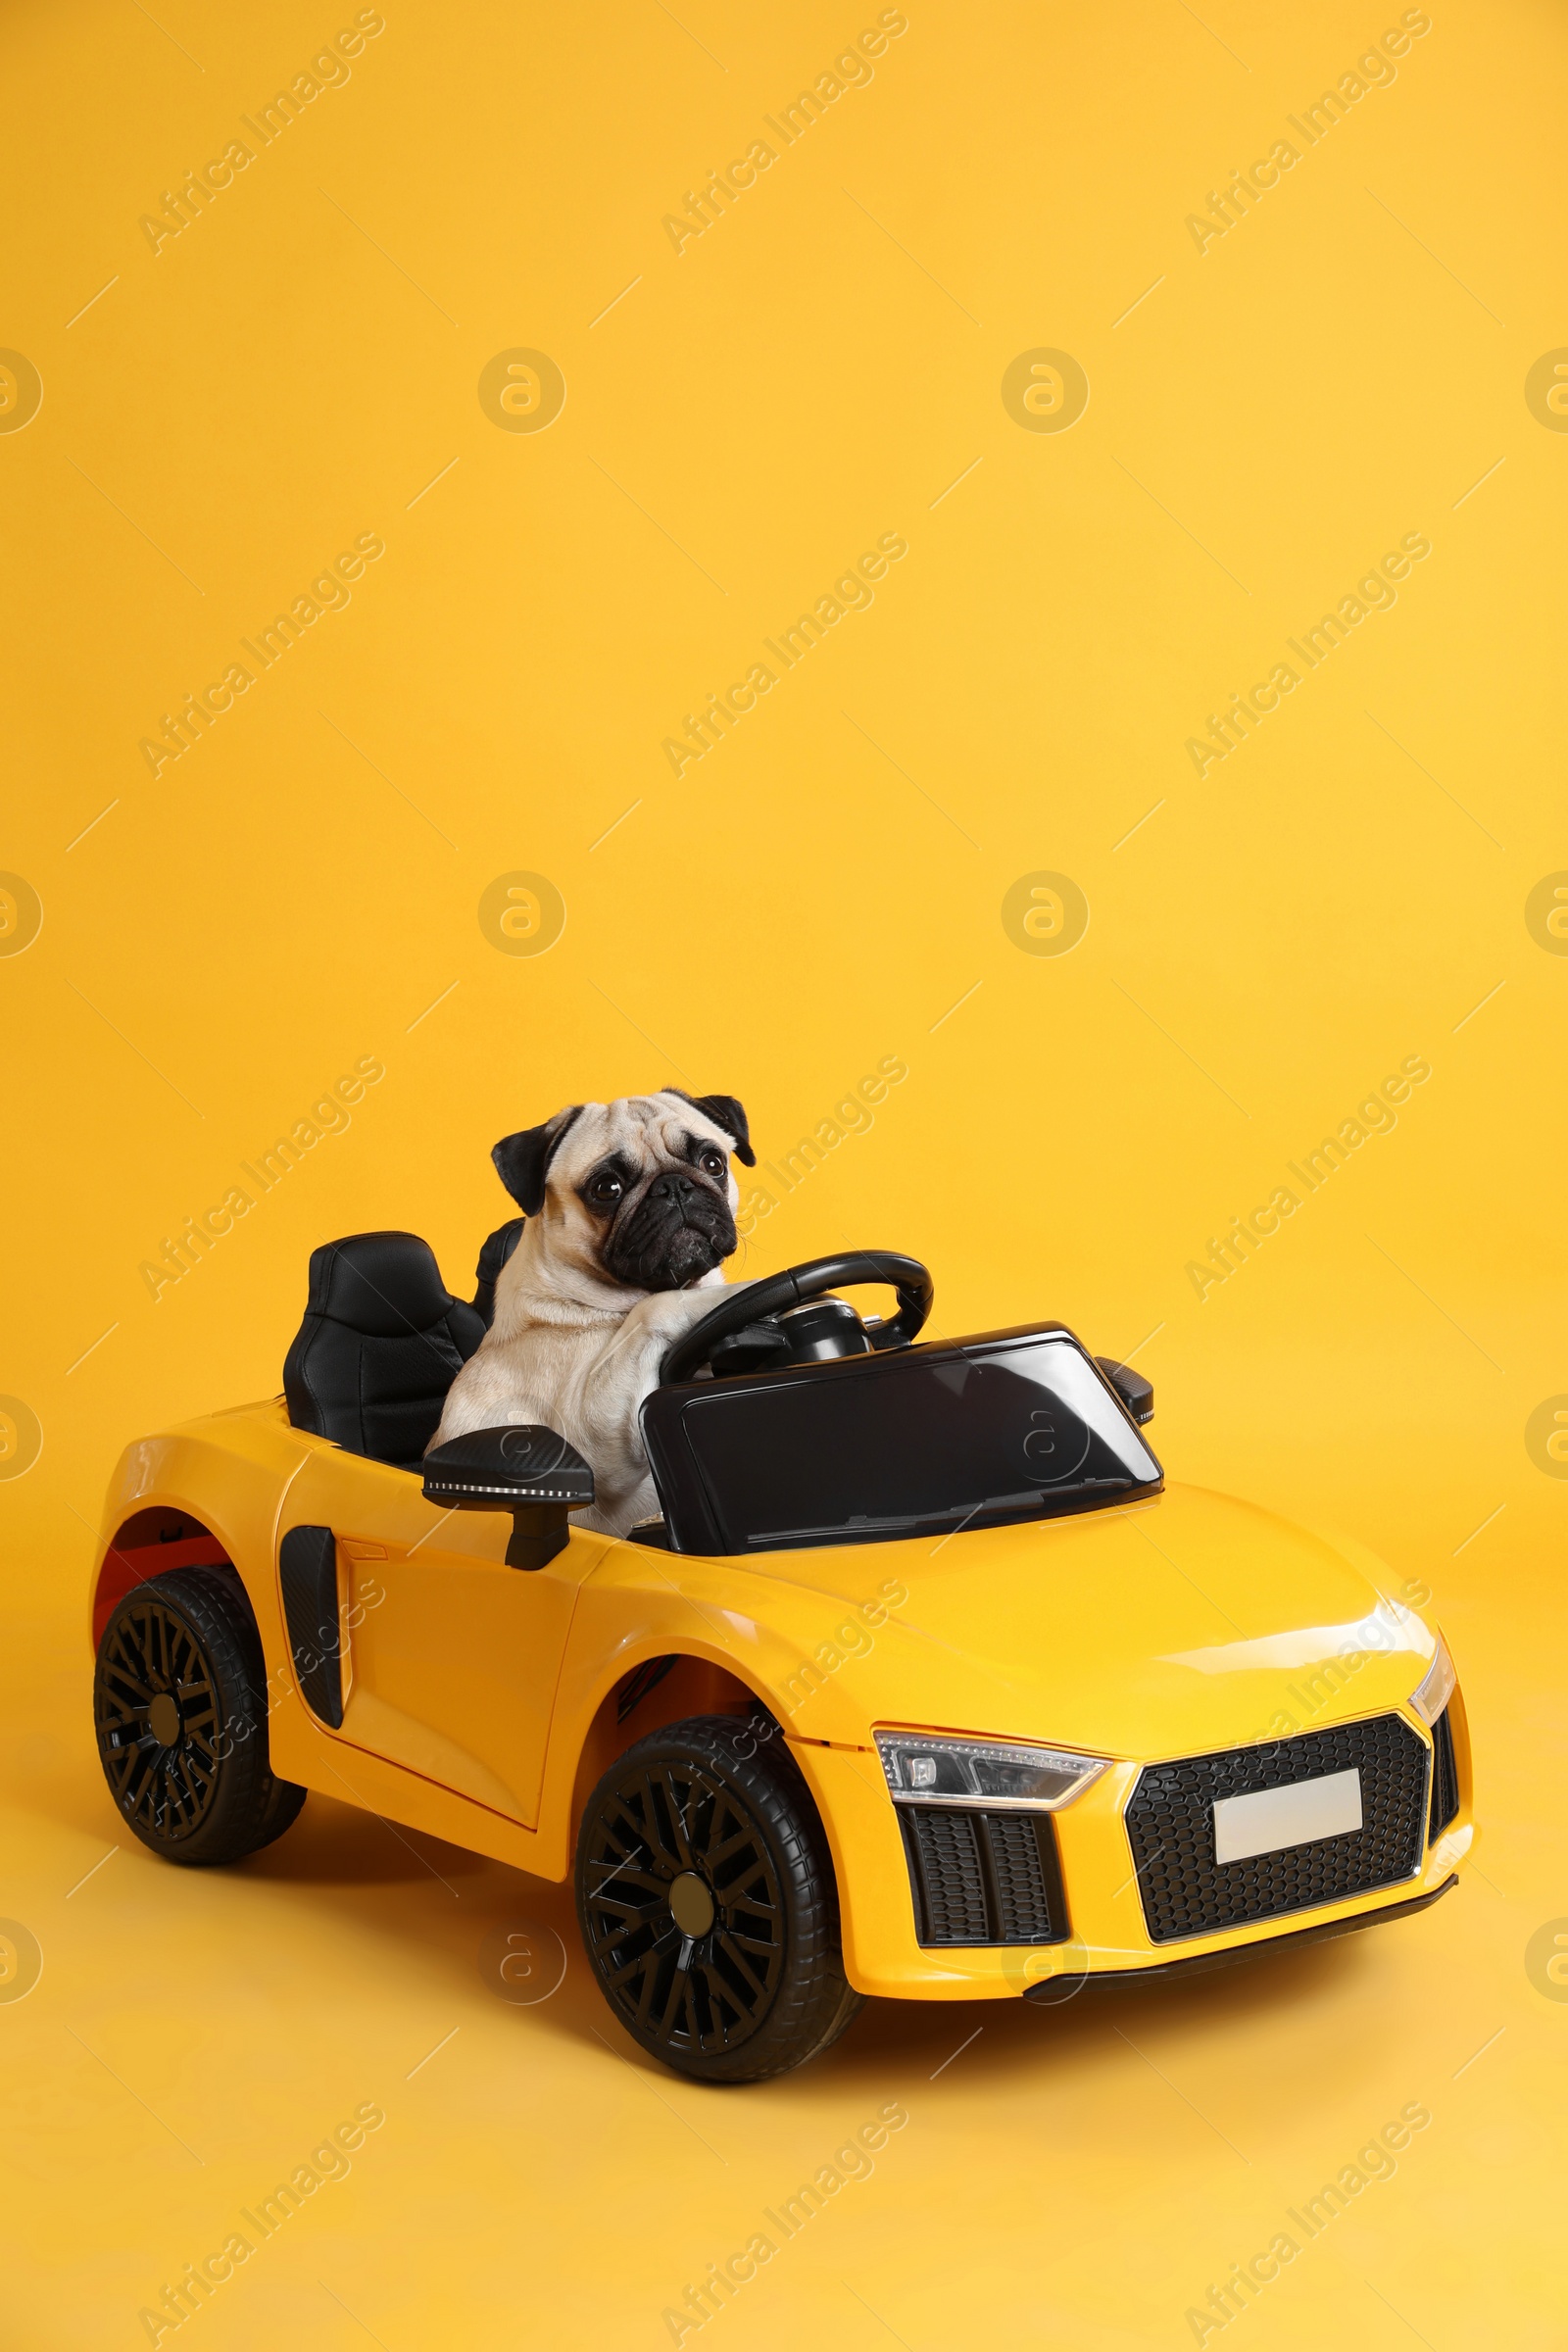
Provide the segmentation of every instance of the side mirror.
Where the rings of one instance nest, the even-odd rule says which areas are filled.
[[[1114,1390],[1137,1425],[1146,1426],[1153,1417],[1153,1391],[1152,1383],[1126,1365],[1105,1357],[1096,1357],[1095,1361]]]
[[[454,1439],[423,1456],[422,1489],[426,1500],[451,1508],[512,1510],[514,1528],[506,1552],[507,1564],[515,1570],[540,1570],[567,1544],[567,1513],[594,1503],[594,1474],[584,1458],[558,1433],[539,1425],[509,1425],[478,1430]]]

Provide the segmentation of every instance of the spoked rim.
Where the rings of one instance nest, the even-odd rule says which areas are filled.
[[[747,1804],[715,1776],[695,1764],[661,1762],[629,1770],[600,1804],[585,1855],[584,1898],[591,1957],[613,2004],[637,2037],[672,2055],[707,2056],[735,2050],[760,2029],[769,2013],[783,1970],[785,1926],[782,1886],[760,1825]],[[706,1907],[712,1921],[702,1934],[689,1932]]]
[[[96,1694],[99,1743],[115,1798],[126,1820],[166,1843],[181,1842],[209,1817],[218,1790],[220,1707],[208,1658],[187,1622],[166,1603],[149,1597],[121,1610],[107,1636],[99,1658]]]

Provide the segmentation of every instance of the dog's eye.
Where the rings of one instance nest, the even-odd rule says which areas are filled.
[[[699,1155],[697,1163],[703,1172],[716,1179],[722,1177],[725,1172],[725,1159],[716,1150],[710,1148],[703,1151]]]
[[[604,1208],[613,1206],[621,1198],[624,1188],[620,1177],[612,1171],[607,1170],[597,1175],[587,1187],[587,1197],[593,1205]]]

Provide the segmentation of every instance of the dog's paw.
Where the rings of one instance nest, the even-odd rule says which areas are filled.
[[[626,1316],[625,1328],[634,1328],[649,1337],[671,1340],[682,1336],[719,1303],[712,1289],[695,1289],[686,1291],[650,1293]]]

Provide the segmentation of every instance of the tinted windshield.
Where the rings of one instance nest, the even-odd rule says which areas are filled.
[[[645,1429],[674,1541],[680,1548],[733,1552],[900,1538],[1052,1515],[1118,1499],[1160,1481],[1159,1465],[1092,1363],[1070,1335],[1015,1334],[661,1393],[650,1401]]]

